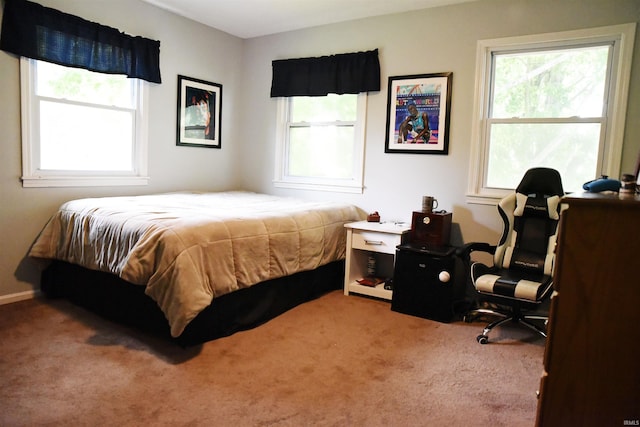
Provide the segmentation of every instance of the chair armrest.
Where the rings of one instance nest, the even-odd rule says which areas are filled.
[[[457,249],[456,254],[460,257],[464,259],[469,258],[471,253],[475,251],[484,252],[493,255],[495,253],[497,246],[482,242],[471,242],[464,245]]]

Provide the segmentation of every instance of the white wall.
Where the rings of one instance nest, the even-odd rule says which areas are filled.
[[[367,211],[379,211],[383,220],[410,220],[412,210],[420,210],[422,195],[434,195],[439,201],[440,207],[453,212],[453,221],[459,223],[464,241],[497,241],[501,224],[494,206],[471,205],[466,202],[474,91],[476,45],[478,40],[538,33],[554,32],[640,21],[640,2],[632,0],[481,0],[480,1],[343,23],[247,40],[244,52],[244,105],[254,118],[254,128],[261,132],[249,141],[252,145],[243,176],[245,186],[259,191],[326,199],[339,197],[353,202]],[[369,94],[366,133],[365,192],[361,195],[345,195],[297,190],[276,189],[271,182],[273,176],[276,100],[254,94],[269,94],[272,60],[369,50],[378,47],[381,64],[382,87],[380,92]],[[384,154],[388,77],[453,71],[450,147],[448,156],[413,154]],[[633,171],[640,146],[640,126],[637,120],[640,97],[640,42],[636,41],[626,137],[623,171]]]
[[[228,140],[235,111],[238,107],[243,40],[167,12],[143,2],[127,0],[35,0],[40,4],[82,17],[88,20],[111,26],[130,34],[160,40],[162,84],[150,84],[149,174],[151,179],[149,186],[74,188],[23,188],[20,181],[21,163],[19,58],[0,50],[0,141],[2,153],[0,159],[0,302],[22,296],[39,287],[39,272],[34,261],[25,257],[31,244],[48,219],[62,202],[75,198],[85,197],[153,193],[183,189],[206,190],[221,190],[235,188],[239,185],[237,160],[242,158],[239,145]],[[177,79],[178,74],[223,84],[222,135],[222,149],[176,147]]]
[[[145,187],[27,189],[21,187],[19,61],[15,56],[0,51],[0,220],[0,303],[38,289],[40,271],[36,263],[25,257],[30,245],[49,217],[62,202],[78,197],[150,193],[183,189],[218,190],[241,188],[275,194],[295,195],[309,198],[347,200],[368,211],[379,210],[383,219],[409,219],[412,211],[420,208],[422,195],[431,194],[439,199],[441,208],[452,211],[465,239],[496,241],[500,226],[494,207],[467,204],[465,200],[470,143],[476,42],[480,39],[568,30],[640,21],[640,2],[636,0],[485,0],[407,14],[379,17],[247,40],[242,40],[166,12],[142,2],[127,0],[36,0],[41,3],[127,32],[161,41],[161,67],[163,84],[151,85],[149,168],[152,183]],[[275,100],[269,98],[272,60],[367,50],[379,47],[382,72],[382,91],[369,95],[366,136],[365,192],[361,195],[275,189],[273,185]],[[384,136],[386,123],[387,81],[388,76],[453,71],[453,90],[449,155],[384,154]],[[177,73],[223,84],[222,150],[179,146],[175,145]],[[632,171],[640,148],[640,30],[636,37],[622,171]]]

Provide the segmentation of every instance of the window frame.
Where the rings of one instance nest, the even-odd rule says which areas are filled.
[[[624,24],[579,30],[484,40],[478,41],[476,53],[475,90],[467,197],[467,203],[494,204],[514,190],[490,188],[486,184],[489,144],[489,121],[500,123],[511,119],[493,119],[489,118],[492,82],[492,56],[494,52],[520,51],[525,52],[539,49],[580,46],[597,43],[609,43],[613,45],[609,85],[606,89],[609,95],[604,118],[603,131],[604,135],[598,155],[600,162],[600,174],[616,177],[620,175],[626,114],[636,23]],[[579,118],[575,122],[582,122],[591,120]],[[556,119],[559,123],[565,119]]]
[[[113,186],[147,185],[149,180],[147,175],[148,165],[148,115],[145,108],[148,103],[148,84],[140,79],[134,79],[136,90],[135,100],[136,104],[134,116],[134,132],[132,136],[133,166],[131,171],[98,171],[44,170],[40,168],[39,154],[40,150],[39,125],[39,115],[38,111],[39,97],[36,92],[36,86],[37,60],[21,57],[20,62],[22,157],[22,174],[21,179],[23,187],[73,187]]]
[[[353,177],[344,179],[313,177],[294,176],[287,173],[290,128],[300,126],[300,124],[294,124],[290,122],[292,99],[295,97],[278,97],[277,102],[277,115],[274,183],[274,187],[310,190],[355,193],[362,193],[364,188],[363,180],[367,97],[367,92],[357,94],[357,106],[356,119],[353,123],[354,132]],[[336,124],[349,126],[349,122],[334,122]]]

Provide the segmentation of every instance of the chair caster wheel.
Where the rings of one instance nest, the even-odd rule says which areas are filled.
[[[477,338],[477,342],[481,344],[487,344],[488,342],[488,337],[485,335],[478,335]]]

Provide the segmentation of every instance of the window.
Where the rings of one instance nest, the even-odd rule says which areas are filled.
[[[146,122],[143,112],[146,84],[141,80],[128,78],[123,75],[94,73],[83,69],[66,67],[47,62],[21,58],[21,71],[23,132],[23,187],[95,186],[100,185],[143,185],[147,183]]]
[[[275,186],[281,187],[349,192],[362,192],[363,161],[364,155],[364,121],[366,106],[366,93],[337,95],[332,93],[326,96],[308,97],[297,96],[278,99],[278,128],[276,156]]]
[[[470,176],[469,198],[471,202],[493,203],[515,188],[527,169],[541,166],[555,168],[561,173],[565,192],[582,191],[582,184],[603,174],[615,177],[619,176],[622,151],[622,144],[635,24],[628,24],[588,30],[482,41],[478,42],[476,94]]]

